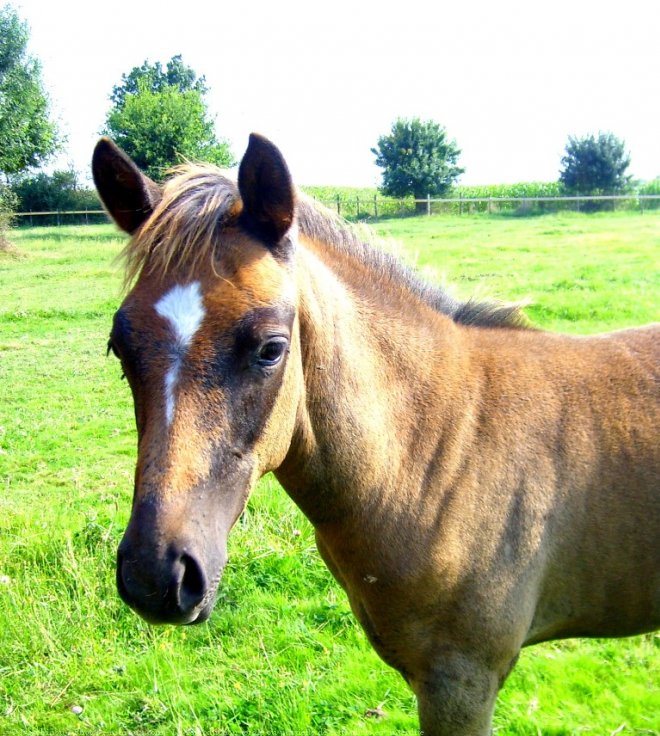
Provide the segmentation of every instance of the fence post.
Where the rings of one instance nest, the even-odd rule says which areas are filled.
[[[374,195],[374,217],[377,218],[378,216],[378,212],[377,195]]]
[[[360,213],[360,201],[359,197],[356,197],[356,219],[359,219]]]
[[[338,216],[340,214],[341,204],[339,195],[337,195],[336,202]]]
[[[462,193],[459,193],[459,215],[462,215],[463,211],[463,203],[462,201],[463,197]]]
[[[57,210],[56,219],[57,226],[61,225],[60,224],[60,212],[61,211]]]
[[[430,216],[431,214],[431,197],[430,193],[427,193],[427,216]]]

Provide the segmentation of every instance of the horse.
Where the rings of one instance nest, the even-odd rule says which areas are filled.
[[[284,156],[270,140],[252,133],[235,182],[210,165],[183,164],[160,186],[142,174],[134,162],[109,139],[100,139],[93,154],[93,175],[102,202],[115,223],[131,236],[125,248],[126,296],[113,319],[108,348],[119,358],[133,394],[138,444],[132,512],[117,554],[117,588],[122,599],[150,623],[197,624],[210,616],[227,556],[227,538],[258,478],[271,471],[312,524],[319,553],[348,596],[351,608],[379,656],[406,679],[417,698],[420,728],[428,736],[483,736],[490,733],[496,695],[524,646],[564,637],[621,637],[653,631],[660,623],[660,324],[593,336],[564,336],[532,328],[516,305],[458,300],[428,283],[346,223],[295,190]]]

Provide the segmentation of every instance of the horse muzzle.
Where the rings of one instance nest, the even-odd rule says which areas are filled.
[[[185,503],[162,503],[152,495],[135,504],[130,521],[118,549],[116,576],[117,588],[122,599],[143,618],[151,623],[190,624],[203,622],[209,617],[215,603],[219,581],[227,559],[226,544],[227,530],[222,522],[214,521],[215,516],[208,507],[194,508]]]
[[[215,564],[213,577],[209,578],[207,563],[187,544],[171,543],[160,558],[145,559],[145,555],[134,549],[125,537],[118,549],[116,578],[118,591],[122,599],[135,611],[148,622],[156,624],[184,624],[201,623],[208,619],[215,603],[218,582],[226,560],[225,556]]]

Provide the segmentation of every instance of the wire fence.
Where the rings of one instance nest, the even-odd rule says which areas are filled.
[[[654,195],[631,194],[625,195],[526,197],[432,198],[415,199],[411,198],[399,199],[378,196],[370,197],[338,197],[334,199],[317,199],[321,204],[336,211],[340,216],[352,220],[361,220],[414,215],[434,215],[438,214],[467,215],[485,213],[499,213],[523,216],[564,211],[591,212],[624,210],[642,212],[660,209],[660,194]],[[108,222],[109,218],[104,210],[75,210],[71,211],[18,212],[13,214],[16,223],[20,226],[78,224],[95,224]]]
[[[383,197],[363,198],[341,198],[317,200],[327,207],[334,209],[337,213],[349,219],[365,219],[392,216],[450,214],[457,215],[487,213],[508,213],[522,216],[563,211],[590,212],[623,210],[643,212],[649,210],[660,209],[660,195],[623,195],[532,197],[487,197],[467,198],[461,197],[435,198],[428,196],[422,199],[396,199]]]

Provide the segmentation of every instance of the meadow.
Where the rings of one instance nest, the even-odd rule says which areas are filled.
[[[186,628],[150,627],[123,605],[115,592],[114,554],[130,511],[135,445],[132,402],[117,361],[105,356],[111,317],[120,300],[122,273],[114,259],[124,240],[110,224],[73,227],[19,229],[10,234],[19,254],[0,254],[0,709],[0,735],[229,736],[338,736],[342,734],[417,734],[415,701],[402,679],[377,658],[353,618],[345,598],[316,554],[311,527],[271,476],[263,479],[230,537],[230,559],[215,612],[207,625]],[[596,213],[562,213],[529,218],[497,216],[443,216],[379,220],[374,227],[429,279],[451,285],[462,297],[474,293],[510,300],[528,299],[527,315],[539,327],[584,334],[660,320],[660,213]],[[624,640],[571,640],[526,649],[500,695],[494,723],[497,736],[660,734],[660,635],[651,634]]]

